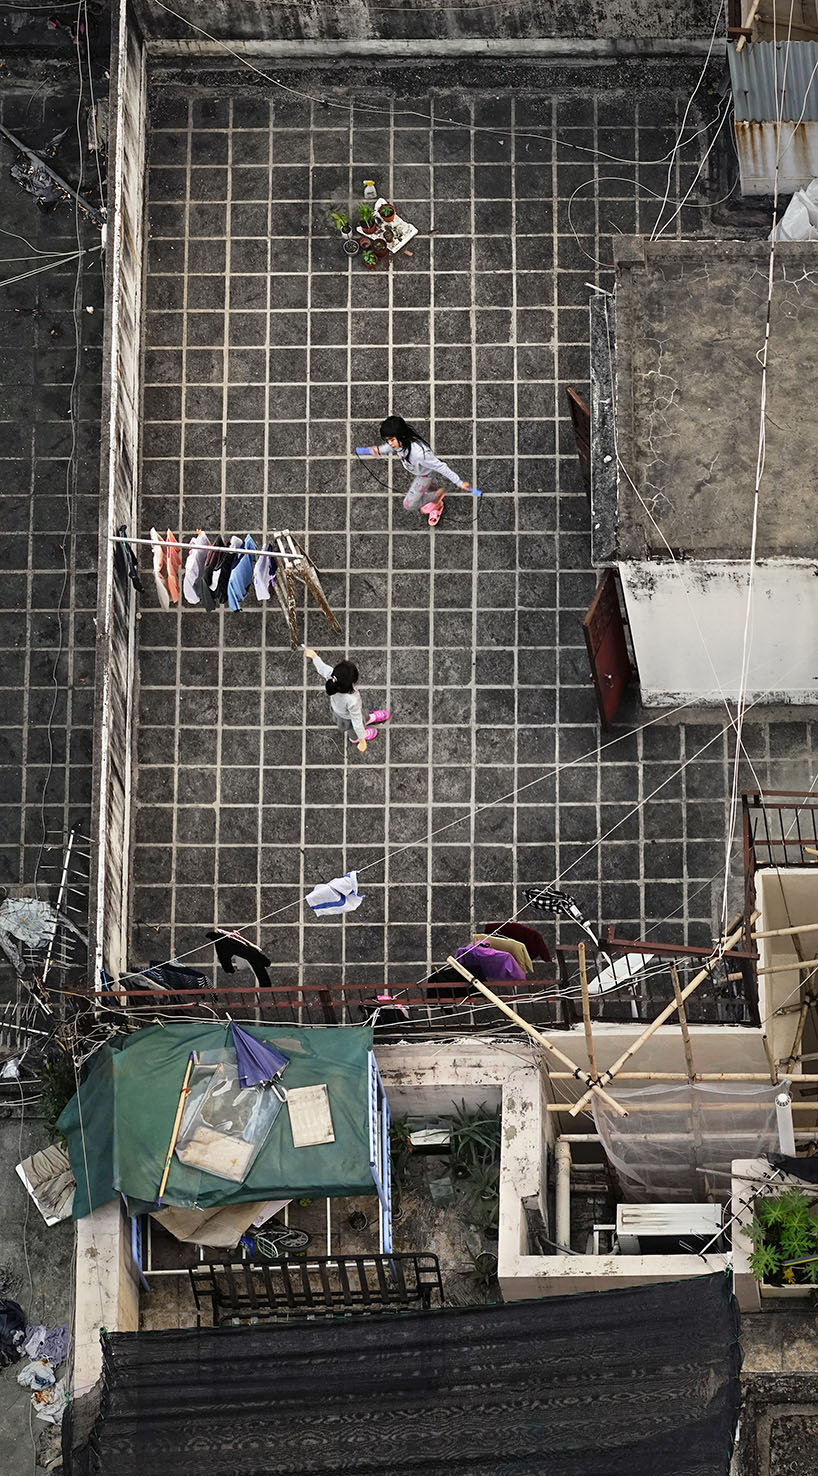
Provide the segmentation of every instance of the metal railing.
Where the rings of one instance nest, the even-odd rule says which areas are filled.
[[[682,988],[707,965],[712,951],[678,945],[661,944],[653,940],[629,940],[617,937],[613,928],[609,928],[603,943],[604,953],[614,962],[633,954],[652,955],[645,967],[635,966],[633,975],[604,993],[594,992],[597,971],[589,952],[588,968],[590,1013],[593,1020],[615,1023],[651,1023],[674,998],[673,968]],[[689,1023],[759,1025],[755,952],[732,949],[713,964],[709,975],[686,1000],[685,1013]],[[561,945],[556,949],[565,1009],[571,1011],[573,1023],[582,1020],[581,983],[577,945]]]
[[[377,1313],[443,1306],[443,1288],[437,1255],[427,1253],[411,1252],[380,1255],[305,1256],[301,1259],[204,1263],[188,1271],[200,1326],[203,1309],[211,1315],[213,1327],[228,1326],[236,1322],[276,1320]]]

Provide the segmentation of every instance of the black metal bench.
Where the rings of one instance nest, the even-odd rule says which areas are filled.
[[[409,1309],[424,1310],[443,1303],[443,1289],[437,1256],[425,1253],[396,1253],[390,1254],[315,1256],[269,1261],[249,1260],[202,1263],[189,1271],[197,1312],[197,1325],[202,1326],[202,1310],[212,1313],[211,1325],[217,1327],[250,1322],[400,1311]]]

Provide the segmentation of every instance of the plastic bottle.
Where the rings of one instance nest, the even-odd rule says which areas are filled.
[[[364,201],[374,203],[378,197],[374,181],[370,180],[363,180],[364,188],[363,197]]]

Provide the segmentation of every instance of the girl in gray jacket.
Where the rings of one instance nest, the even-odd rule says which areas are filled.
[[[439,522],[443,509],[444,489],[438,485],[432,487],[433,482],[438,483],[443,476],[464,491],[471,491],[469,482],[463,480],[444,462],[437,457],[420,433],[399,416],[391,415],[379,426],[383,444],[369,448],[374,456],[396,451],[404,468],[414,478],[402,505],[408,511],[419,510],[427,514],[430,528]]]
[[[365,753],[367,742],[377,736],[377,727],[364,727],[362,699],[355,685],[358,679],[358,670],[354,663],[345,660],[332,667],[321,659],[316,651],[306,647],[304,651],[305,658],[311,659],[317,672],[325,681],[325,689],[330,698],[330,708],[333,720],[338,728],[349,734],[350,742],[356,742],[359,753]],[[381,708],[369,713],[369,723],[382,723],[388,720],[390,714]]]

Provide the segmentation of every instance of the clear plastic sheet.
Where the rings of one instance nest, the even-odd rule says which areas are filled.
[[[774,1100],[782,1085],[723,1082],[648,1086],[636,1090],[608,1086],[607,1092],[628,1109],[628,1117],[620,1118],[595,1095],[593,1103],[594,1121],[607,1156],[618,1177],[624,1199],[637,1202],[727,1202],[731,1193],[730,1175],[732,1159],[757,1157],[779,1149]]]

